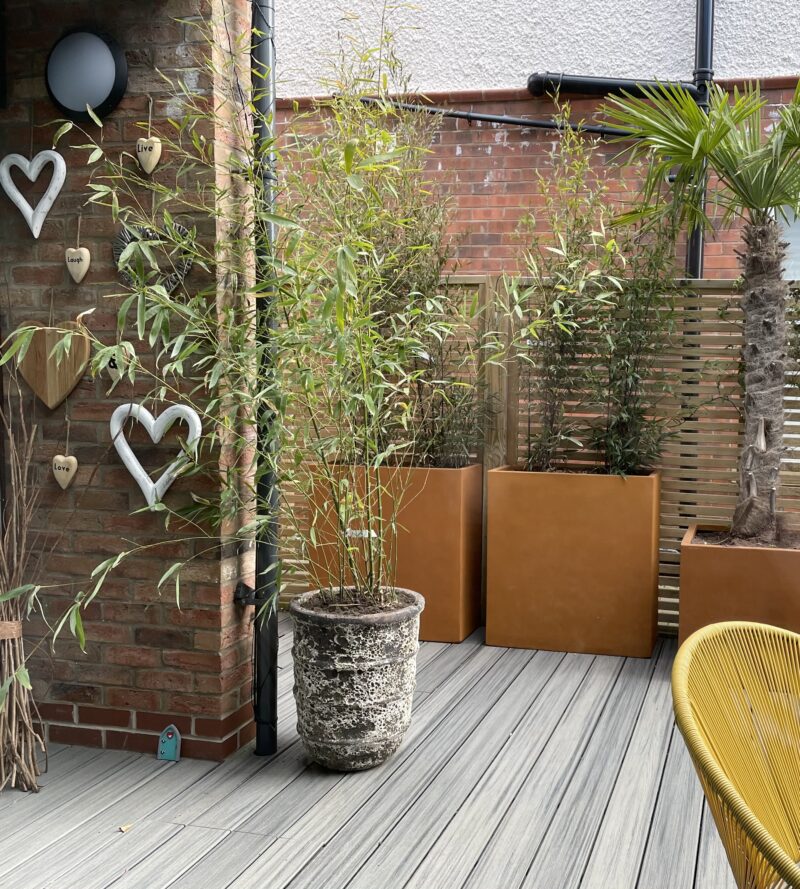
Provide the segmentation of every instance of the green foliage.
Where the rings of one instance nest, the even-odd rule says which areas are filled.
[[[291,262],[293,275],[276,336],[295,459],[283,475],[282,484],[310,506],[310,533],[306,532],[303,515],[295,515],[296,531],[312,548],[319,544],[334,549],[338,587],[328,593],[340,601],[352,596],[384,604],[391,597],[393,585],[393,542],[403,495],[401,478],[381,471],[404,465],[462,465],[471,452],[471,439],[478,424],[475,351],[472,345],[474,311],[439,285],[448,254],[445,239],[447,203],[439,199],[425,171],[425,160],[438,122],[395,107],[386,98],[407,88],[387,35],[376,48],[362,47],[342,58],[328,98],[296,121],[289,138],[288,173],[284,201],[303,224],[302,234],[282,237],[285,261]]]
[[[258,95],[244,95],[240,79],[247,70],[249,39],[235,40],[220,21],[210,21],[205,36],[214,53],[200,53],[201,74],[223,98],[214,106],[179,80],[167,82],[175,115],[159,129],[165,160],[152,178],[142,175],[132,154],[112,155],[85,134],[89,163],[94,165],[88,201],[107,208],[115,222],[135,235],[118,260],[128,286],[117,296],[116,343],[94,342],[93,370],[100,373],[114,359],[124,370],[125,383],[151,386],[145,402],[190,404],[201,416],[204,431],[197,458],[185,472],[195,475],[190,504],[156,504],[171,535],[191,544],[196,554],[247,548],[255,535],[270,531],[277,509],[286,538],[296,538],[307,554],[323,541],[323,526],[332,512],[337,583],[323,594],[330,602],[390,603],[394,597],[393,551],[403,484],[385,482],[384,468],[405,465],[462,465],[474,451],[483,418],[479,409],[478,358],[493,357],[476,335],[479,324],[475,305],[439,285],[449,254],[446,238],[449,209],[424,170],[438,120],[394,108],[387,96],[407,89],[388,31],[373,47],[352,42],[342,48],[328,98],[265,147],[255,137],[271,123],[259,117]],[[121,560],[150,547],[132,546],[98,566],[87,589],[79,593],[56,629],[68,626],[82,643],[82,612]],[[163,279],[190,258],[195,266],[190,279],[169,293]],[[281,502],[261,499],[257,484],[267,474],[279,483]],[[177,597],[183,561],[164,571],[157,588],[174,584]],[[276,567],[278,591],[290,580],[294,562]],[[279,200],[276,213],[268,200],[273,183]],[[64,124],[56,139],[79,130]]]
[[[707,171],[714,174],[710,184],[710,205],[722,208],[726,221],[741,215],[756,224],[764,222],[774,211],[783,212],[783,208],[800,209],[800,87],[789,104],[780,109],[778,119],[765,137],[762,111],[767,102],[756,85],[750,84],[730,94],[720,86],[711,84],[708,114],[704,112],[689,93],[679,85],[667,85],[645,90],[645,98],[609,97],[605,115],[609,124],[629,131],[637,138],[630,150],[633,157],[645,159],[649,165],[641,206],[632,215],[641,218],[677,209],[679,221],[695,225],[711,226],[711,220],[702,205],[703,193],[702,185]],[[669,195],[665,197],[666,182],[672,177]]]
[[[538,173],[543,199],[542,210],[525,220],[522,232],[528,243],[524,256],[527,275],[511,284],[513,310],[517,322],[514,346],[521,368],[521,385],[529,404],[526,469],[549,472],[580,464],[582,468],[620,474],[640,472],[656,464],[671,421],[660,405],[668,398],[670,385],[658,368],[672,333],[674,228],[665,224],[653,233],[630,227],[611,228],[616,209],[604,181],[610,178],[607,164],[594,161],[597,143],[567,127],[560,132],[548,173]],[[563,107],[559,119],[569,120],[569,107]]]

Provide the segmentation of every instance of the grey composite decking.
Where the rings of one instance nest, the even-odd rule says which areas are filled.
[[[459,645],[422,644],[413,722],[401,751],[379,770],[349,775],[331,774],[307,763],[296,735],[291,690],[291,632],[282,621],[279,693],[279,753],[270,759],[256,758],[248,748],[219,765],[194,761],[166,765],[136,754],[54,746],[40,794],[0,793],[0,889],[388,889],[735,889],[723,852],[671,712],[669,676],[675,640],[661,639],[652,661],[489,648],[476,636]]]

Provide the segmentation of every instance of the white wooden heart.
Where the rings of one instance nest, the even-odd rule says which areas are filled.
[[[188,453],[181,453],[165,470],[157,482],[153,482],[133,452],[124,434],[124,423],[132,417],[144,426],[154,443],[158,443],[175,422],[180,419],[187,423],[189,430],[186,440],[186,447],[193,452],[202,433],[202,424],[197,412],[185,405],[173,405],[166,409],[157,419],[142,405],[130,403],[118,406],[110,419],[110,431],[115,448],[123,463],[139,486],[148,504],[152,506],[161,501],[167,490],[190,460]]]
[[[53,459],[52,464],[52,470],[56,480],[62,489],[67,489],[71,484],[76,474],[78,467],[78,460],[73,456],[56,455]]]
[[[80,284],[85,277],[89,269],[91,258],[90,251],[86,248],[67,248],[65,251],[65,261],[70,275],[75,283]]]
[[[162,144],[160,138],[156,137],[143,138],[138,139],[136,145],[136,156],[140,166],[147,175],[151,174],[159,162],[162,154]]]
[[[46,150],[38,153],[31,161],[18,154],[7,155],[0,163],[0,185],[22,214],[33,234],[34,238],[38,238],[45,220],[64,184],[66,177],[66,165],[63,157],[55,150]],[[34,209],[18,190],[11,177],[11,167],[16,166],[21,169],[30,182],[36,182],[44,166],[50,162],[54,166],[52,177],[47,189]]]

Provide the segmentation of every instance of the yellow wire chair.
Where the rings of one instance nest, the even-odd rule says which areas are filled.
[[[680,648],[673,665],[672,688],[676,721],[692,757],[739,889],[800,889],[800,723],[800,635],[771,626],[745,622],[724,622],[707,626],[693,634]]]

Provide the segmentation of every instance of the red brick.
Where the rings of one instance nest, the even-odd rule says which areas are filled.
[[[193,641],[193,634],[191,630],[168,627],[161,627],[150,626],[136,628],[134,635],[137,645],[150,646],[162,649],[176,649],[191,648]],[[181,663],[175,666],[183,666]]]
[[[93,707],[86,707],[82,706],[78,708],[78,722],[82,724],[121,727],[127,727],[130,725],[132,716],[131,711],[127,710]]]
[[[162,658],[165,665],[195,672],[219,673],[223,669],[221,655],[216,652],[188,651],[163,651]]]
[[[252,703],[241,706],[242,707],[222,719],[195,718],[194,735],[219,738],[225,737],[239,729],[248,722],[252,722],[254,717]]]
[[[51,723],[49,727],[49,740],[54,743],[59,743],[71,745],[99,747],[103,746],[103,736],[100,730],[85,728],[78,726],[70,726]]]
[[[74,722],[74,705],[66,703],[57,703],[43,702],[38,705],[39,714],[45,721],[70,722]]]
[[[132,646],[106,645],[104,649],[103,659],[106,663],[118,665],[125,665],[133,667],[158,667],[161,662],[161,656],[159,651],[146,648]]]
[[[221,761],[225,759],[238,748],[238,735],[234,734],[225,740],[218,742],[189,738],[182,738],[181,753],[182,757]]]
[[[159,733],[170,724],[174,724],[182,735],[190,733],[192,728],[192,717],[165,713],[141,712],[136,712],[136,728],[141,730],[152,731]]]
[[[137,673],[136,681],[137,687],[145,689],[152,689],[174,691],[191,691],[195,682],[193,676],[185,671],[165,670],[142,670]]]
[[[161,707],[161,694],[154,691],[144,691],[125,688],[112,688],[105,691],[105,703],[113,707],[156,711]]]

